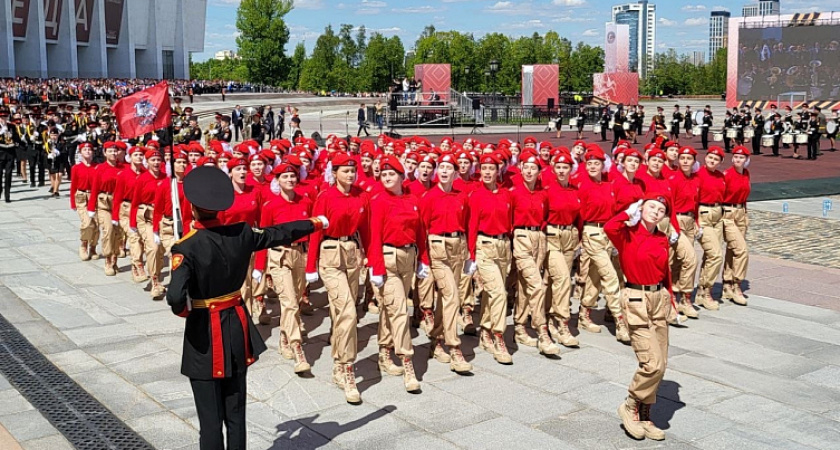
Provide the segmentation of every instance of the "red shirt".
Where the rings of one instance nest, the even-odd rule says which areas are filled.
[[[663,166],[661,170],[663,177],[668,178],[672,175],[681,172],[679,166],[672,167],[666,162]]]
[[[640,175],[637,175],[637,179],[641,181],[643,186],[643,191],[646,193],[658,193],[666,197],[668,204],[668,208],[670,215],[670,222],[678,234],[680,231],[679,222],[676,215],[676,210],[674,206],[674,193],[668,180],[661,175],[661,172],[659,177],[653,177],[650,173],[646,172]]]
[[[632,182],[626,178],[620,171],[617,176],[613,178],[612,184],[613,184],[615,203],[615,211],[620,211],[624,210],[632,204],[643,198],[644,194],[643,189],[643,183],[638,177],[634,177]]]
[[[585,172],[581,177],[581,182],[579,188],[579,197],[582,205],[581,212],[581,217],[584,222],[605,223],[615,214],[615,201],[613,189],[611,183],[602,179],[601,181],[594,181]]]
[[[491,191],[482,184],[471,193],[468,200],[469,208],[468,243],[471,259],[475,259],[476,242],[479,233],[493,236],[511,233],[512,209],[510,191],[497,186],[496,191]]]
[[[134,193],[132,199],[130,214],[130,228],[137,228],[137,212],[140,204],[153,205],[158,188],[162,184],[166,185],[167,178],[162,170],[156,178],[151,171],[146,171],[138,177],[135,186]]]
[[[539,179],[541,186],[545,189],[553,185],[558,184],[557,177],[553,170],[553,166],[548,166],[541,171]]]
[[[268,186],[271,181],[269,178],[264,175],[261,180],[256,178],[250,171],[246,176],[245,184],[248,185],[257,187]]]
[[[723,202],[724,194],[726,188],[724,176],[722,172],[718,170],[710,173],[705,166],[699,170],[697,174],[700,181],[700,203],[706,204],[721,203]]]
[[[118,173],[115,185],[113,198],[114,206],[112,209],[112,220],[119,220],[120,207],[123,202],[131,202],[132,200],[136,181],[141,174],[146,172],[145,168],[141,166],[139,172],[135,172],[130,165],[124,165],[122,170]]]
[[[418,246],[418,256],[425,252],[425,234],[421,223],[417,197],[408,193],[396,195],[386,190],[372,197],[370,201],[370,241],[367,253],[368,264],[372,269],[374,275],[382,275],[386,273],[383,244],[388,244],[398,247],[414,244]]]
[[[117,177],[122,168],[119,164],[113,166],[106,162],[96,166],[94,170],[93,179],[90,195],[90,199],[97,199],[100,192],[111,194],[114,193]],[[89,201],[87,207],[88,211],[95,211],[97,201]],[[120,204],[115,198],[111,209],[119,209]],[[116,208],[112,207],[116,204]]]
[[[630,219],[626,212],[621,212],[607,222],[604,228],[605,232],[618,251],[619,260],[627,282],[642,285],[652,285],[663,283],[670,290],[669,240],[667,236],[655,228],[652,233],[648,231],[641,222],[631,227],[624,222]]]
[[[693,213],[696,221],[698,217],[699,195],[699,190],[700,182],[698,177],[695,173],[687,176],[680,170],[671,175],[668,180],[673,192],[674,200],[674,204],[673,208],[677,214]]]
[[[546,192],[536,186],[534,191],[529,190],[525,185],[524,182],[509,189],[513,208],[512,224],[514,228],[519,227],[543,227],[545,222],[547,207]]]
[[[259,226],[262,228],[297,220],[304,220],[311,217],[313,202],[308,196],[301,195],[296,192],[294,198],[290,201],[286,199],[281,195],[273,195],[268,201],[264,202],[260,216],[260,221]],[[255,262],[255,270],[265,271],[267,260],[267,251],[260,251],[256,253]],[[297,242],[305,242],[309,240],[309,235],[298,240]]]
[[[724,203],[731,204],[745,204],[751,192],[750,175],[748,169],[743,169],[743,173],[739,173],[733,166],[724,171],[725,186]]]
[[[430,181],[428,182],[428,186],[423,183],[418,179],[417,179],[404,186],[404,190],[408,193],[418,198],[419,198],[426,192],[433,188],[436,184]]]
[[[574,225],[578,227],[582,226],[580,213],[581,209],[581,203],[579,197],[578,189],[570,184],[564,187],[557,181],[546,189],[546,196],[548,200],[547,223],[554,225],[563,226]]]
[[[72,174],[70,190],[70,201],[72,209],[76,209],[75,197],[76,191],[86,191],[90,192],[95,175],[95,165],[87,165],[83,162],[80,162],[72,167]],[[88,201],[89,206],[92,202],[95,207],[96,199],[91,196]]]
[[[453,187],[449,193],[445,192],[437,186],[424,193],[420,200],[420,214],[424,229],[428,235],[438,235],[456,232],[465,233],[467,229],[468,211],[468,195]],[[421,256],[421,261],[426,264],[430,264],[428,252],[424,252]]]
[[[172,190],[171,181],[171,177],[166,183],[162,183],[158,188],[155,196],[153,216],[153,231],[158,234],[160,230],[160,221],[165,217],[172,219],[173,210],[171,190]],[[177,182],[178,191],[178,195],[184,232],[186,233],[192,226],[191,206],[184,195],[182,182]]]
[[[462,177],[458,176],[453,180],[453,189],[456,189],[466,194],[472,191],[475,187],[476,183],[472,180],[464,180]]]
[[[330,186],[319,195],[313,207],[312,216],[325,216],[329,222],[328,230],[317,231],[310,235],[310,245],[307,262],[307,273],[316,272],[321,242],[324,236],[339,237],[351,236],[358,232],[361,239],[362,248],[366,248],[369,241],[368,224],[370,209],[368,195],[357,186],[352,186],[347,194],[342,192],[335,186]]]
[[[234,191],[234,202],[232,206],[226,210],[218,213],[218,220],[223,224],[228,225],[241,222],[244,222],[251,226],[257,226],[260,220],[260,212],[262,204],[261,188],[254,186],[250,186],[246,184],[241,192]]]

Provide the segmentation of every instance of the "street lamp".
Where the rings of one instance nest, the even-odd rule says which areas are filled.
[[[489,74],[491,78],[492,92],[493,98],[492,107],[493,105],[491,116],[495,116],[496,112],[496,96],[495,98],[496,92],[496,74],[499,69],[499,64],[498,60],[494,59],[490,61],[489,70]]]
[[[462,90],[467,91],[466,87],[469,83],[469,75],[470,69],[468,66],[464,68],[464,82],[462,86],[461,85]]]

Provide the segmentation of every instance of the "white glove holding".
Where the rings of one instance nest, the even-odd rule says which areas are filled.
[[[374,287],[380,288],[384,285],[385,279],[384,281],[384,276],[380,275],[376,276],[374,275],[370,275],[370,280]]]
[[[625,211],[630,218],[631,223],[634,225],[639,221],[641,216],[640,213],[641,207],[643,203],[643,200],[639,200],[628,207]]]
[[[131,227],[129,228],[129,232],[133,234],[137,234],[138,232],[137,228]]]
[[[416,272],[417,278],[421,279],[425,279],[429,277],[430,273],[430,267],[424,263],[420,263],[417,268]]]
[[[102,134],[102,132],[101,128],[96,128],[95,130],[95,134],[98,136]]]
[[[159,137],[157,135],[153,135],[152,138],[152,140],[157,141],[159,141]]]
[[[702,238],[703,234],[703,228],[699,226],[695,235],[695,239],[699,241]]]
[[[582,247],[579,246],[575,249],[574,256],[575,259],[579,257],[582,253]]]
[[[476,270],[476,264],[474,260],[467,260],[464,265],[464,269],[463,270],[464,274],[470,276],[474,274]]]
[[[307,273],[305,274],[306,282],[309,284],[315,283],[319,280],[319,276],[317,272],[313,272],[315,273]]]
[[[217,135],[219,131],[220,130],[214,129],[209,131],[209,134],[213,135]]]
[[[87,213],[88,217],[92,218],[95,217],[96,213],[92,211],[88,211]]]
[[[679,238],[679,234],[675,232],[677,231],[672,231],[670,235],[669,240],[670,244],[676,244]]]
[[[154,242],[156,245],[160,245],[161,244],[161,240],[159,235],[158,233],[154,233]]]
[[[259,284],[261,281],[263,275],[262,271],[255,269],[254,269],[251,274],[256,283]]]
[[[119,226],[119,221],[115,220],[112,220],[111,222],[113,226]]]
[[[323,229],[327,229],[329,225],[329,221],[328,220],[325,216],[321,215],[318,215],[320,216],[315,217],[323,223]]]

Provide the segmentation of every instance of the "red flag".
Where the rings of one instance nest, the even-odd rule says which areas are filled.
[[[167,81],[162,81],[155,86],[130,95],[119,100],[113,104],[112,111],[115,113],[121,138],[130,139],[171,125],[171,111]]]

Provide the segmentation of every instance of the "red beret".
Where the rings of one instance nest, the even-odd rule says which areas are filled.
[[[520,156],[520,161],[523,163],[533,163],[540,167],[541,165],[540,158],[537,153],[532,150],[524,150]]]
[[[273,151],[272,151],[268,149],[264,149],[266,150],[262,150],[259,154],[263,156],[267,163],[273,163],[273,162],[276,158],[276,156]]]
[[[586,161],[595,160],[606,161],[606,157],[604,153],[601,149],[596,146],[590,146],[587,150],[584,155],[584,160]]]
[[[243,158],[232,158],[228,161],[227,166],[228,170],[232,170],[231,171],[235,168],[239,166],[248,166],[248,162]]]
[[[555,154],[552,160],[552,164],[557,164],[562,163],[570,165],[574,165],[573,159],[569,153],[561,150]]]
[[[334,169],[338,167],[345,166],[356,166],[356,161],[349,154],[342,152],[335,152],[331,159],[332,166]]]
[[[724,157],[724,151],[721,147],[717,146],[714,146],[710,147],[707,153],[708,154],[712,154],[717,156],[721,158],[722,160]]]
[[[421,163],[425,162],[430,164],[434,167],[436,167],[437,164],[435,160],[429,155],[425,155],[427,156],[422,157],[422,159],[418,162]]]
[[[458,164],[456,156],[452,153],[443,153],[438,159],[438,164],[447,163],[451,164],[452,166],[457,168]]]
[[[586,147],[586,143],[582,140],[577,140],[573,143],[573,147],[581,146],[582,147]]]
[[[645,202],[653,200],[661,203],[665,206],[667,211],[669,207],[669,202],[668,204],[667,196],[661,193],[655,191],[651,191],[646,193],[643,199]]]
[[[147,149],[142,146],[140,146],[139,145],[131,148],[131,150],[130,154],[133,154],[138,152],[142,154],[144,154],[146,150]]]
[[[480,164],[489,164],[500,165],[501,163],[497,155],[490,153],[486,153],[488,154],[483,154],[480,159]]]
[[[660,157],[663,161],[667,161],[667,158],[665,152],[660,149],[656,148],[652,149],[651,149],[648,155],[648,159],[655,157]]]
[[[159,150],[155,149],[148,149],[145,153],[144,157],[148,160],[149,160],[153,157],[161,157]]]
[[[294,165],[287,163],[281,163],[272,171],[272,175],[278,176],[284,173],[291,173],[298,174],[298,170]]]
[[[415,162],[415,163],[419,163],[422,159],[422,157],[419,153],[415,152],[410,152],[406,155],[405,160],[411,160]]]
[[[283,163],[293,165],[291,166],[299,167],[303,166],[303,163],[300,157],[296,155],[288,155],[283,158]]]
[[[78,145],[78,150],[82,151],[81,150],[86,148],[91,149],[93,148],[91,143],[87,142],[84,142]]]
[[[679,144],[676,142],[672,141],[668,141],[664,143],[664,148],[668,148],[675,147],[679,148]]]
[[[537,142],[536,138],[532,137],[533,136],[529,136],[524,139],[524,144],[536,144]]]
[[[643,161],[643,158],[639,151],[635,149],[629,148],[624,150],[625,159],[632,156],[638,158],[640,162]]]
[[[192,141],[187,147],[187,151],[190,153],[198,153],[204,155],[205,151],[202,145],[196,141]]]
[[[691,155],[695,157],[697,156],[697,151],[692,147],[688,146],[684,146],[679,149],[679,154],[682,155]]]
[[[128,148],[128,144],[125,142],[121,141],[117,141],[116,143],[115,141],[115,146],[119,149],[123,151],[126,151]]]
[[[733,155],[737,154],[746,156],[750,156],[751,154],[750,150],[747,147],[743,146],[737,146],[733,149],[732,153]]]
[[[188,159],[187,154],[182,151],[179,151],[173,154],[173,160],[176,160],[181,159],[186,160]]]
[[[391,155],[383,155],[380,161],[380,171],[387,170],[393,170],[402,175],[406,174],[403,166],[395,156]]]
[[[197,162],[197,166],[202,166],[209,165],[216,166],[216,159],[210,156],[202,156],[204,157],[199,158]]]

